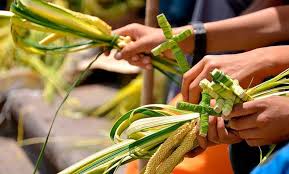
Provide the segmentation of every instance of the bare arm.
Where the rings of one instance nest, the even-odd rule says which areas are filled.
[[[280,41],[289,40],[289,21],[286,19],[289,14],[289,6],[279,6],[270,8],[246,15],[218,22],[214,22],[205,24],[205,26],[208,32],[208,51],[236,50],[248,50],[269,45],[275,42]]]
[[[289,40],[289,20],[287,20],[289,13],[289,5],[287,6],[283,6],[273,7],[250,14],[225,20],[214,22],[206,23],[205,27],[207,31],[207,48],[208,52],[243,50],[249,50],[270,45],[276,42]],[[150,53],[151,49],[155,47],[164,41],[164,37],[162,33],[161,29],[148,27],[138,24],[132,24],[119,29],[114,32],[118,34],[131,36],[135,42],[128,45],[116,55],[116,59],[126,59],[131,63],[140,66],[146,66],[146,64],[141,62],[141,53]],[[185,53],[192,53],[194,49],[194,37],[193,35],[179,44]],[[173,32],[177,33],[188,28],[192,28],[192,26],[188,25],[183,27],[175,28]],[[170,54],[165,54],[169,57]]]
[[[253,13],[225,20],[214,22],[206,23],[205,26],[207,33],[207,48],[208,52],[223,51],[245,50],[249,50],[260,47],[267,46],[275,42],[289,40],[289,21],[286,19],[289,14],[289,6],[280,6],[278,7],[274,7],[263,10]],[[182,46],[185,51],[190,53],[194,50],[193,40],[194,40],[193,36],[183,42]],[[186,26],[187,28],[192,26]]]

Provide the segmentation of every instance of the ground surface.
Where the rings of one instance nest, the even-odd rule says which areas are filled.
[[[57,117],[52,133],[50,141],[45,152],[45,162],[41,165],[40,173],[46,174],[54,173],[63,169],[71,165],[77,161],[84,158],[93,153],[111,144],[110,140],[108,138],[108,133],[111,126],[111,122],[103,118],[91,118],[87,117],[78,119],[62,116],[71,114],[65,110]],[[51,105],[44,102],[38,90],[15,90],[8,97],[3,110],[4,110],[5,116],[11,117],[14,124],[23,123],[23,127],[25,138],[37,138],[36,141],[43,141],[43,139],[47,134],[52,118],[54,112],[59,101]],[[14,170],[25,171],[19,173],[31,173],[32,164],[38,155],[41,145],[42,144],[31,145],[27,145],[22,148],[18,146],[13,139],[7,139],[7,141],[0,141],[0,167],[0,174],[8,173],[10,174],[14,172]],[[72,96],[75,98],[87,108],[94,106],[100,105],[114,96],[116,89],[99,85],[90,85],[88,86],[80,87],[74,90]],[[12,144],[10,152],[4,148],[8,142],[8,144]],[[24,160],[17,160],[15,153],[19,153]],[[2,165],[1,158],[8,159],[5,164],[5,166]],[[17,161],[18,167],[13,167]],[[22,163],[26,168],[21,169]],[[6,152],[2,154],[1,149]],[[11,128],[15,130],[17,126]],[[30,142],[24,141],[25,144]],[[16,130],[13,131],[17,134]],[[2,172],[6,170],[8,172]]]
[[[1,144],[0,153],[0,173],[3,174],[11,174],[28,173],[32,173],[33,171],[33,165],[25,153],[16,143],[16,142],[11,139],[1,137],[0,140],[0,146]]]

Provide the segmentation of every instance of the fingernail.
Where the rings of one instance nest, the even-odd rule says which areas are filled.
[[[150,65],[146,65],[145,67],[147,70],[151,70],[152,69],[152,65],[148,64]]]
[[[139,57],[137,56],[133,56],[132,59],[132,61],[138,61],[139,59]]]
[[[116,53],[114,57],[116,57],[114,58],[119,60],[122,59],[122,55],[119,51],[118,53]]]

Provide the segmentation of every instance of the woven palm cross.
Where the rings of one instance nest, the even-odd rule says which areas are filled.
[[[164,14],[161,14],[157,16],[158,23],[161,28],[162,29],[166,39],[166,41],[158,46],[152,50],[153,55],[156,56],[160,55],[160,54],[169,49],[171,49],[179,66],[182,73],[184,73],[190,69],[190,67],[188,63],[186,58],[181,49],[178,45],[178,43],[192,35],[192,30],[188,29],[183,31],[180,33],[176,35],[173,35],[172,28],[165,16]]]

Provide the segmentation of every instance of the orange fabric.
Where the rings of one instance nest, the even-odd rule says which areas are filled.
[[[207,149],[206,151],[199,155],[193,158],[187,158],[174,169],[173,174],[233,174],[229,159],[228,150],[228,146],[226,145],[217,145],[219,146],[214,146]],[[138,162],[134,161],[127,165],[126,174],[138,174],[138,165],[137,167]]]

